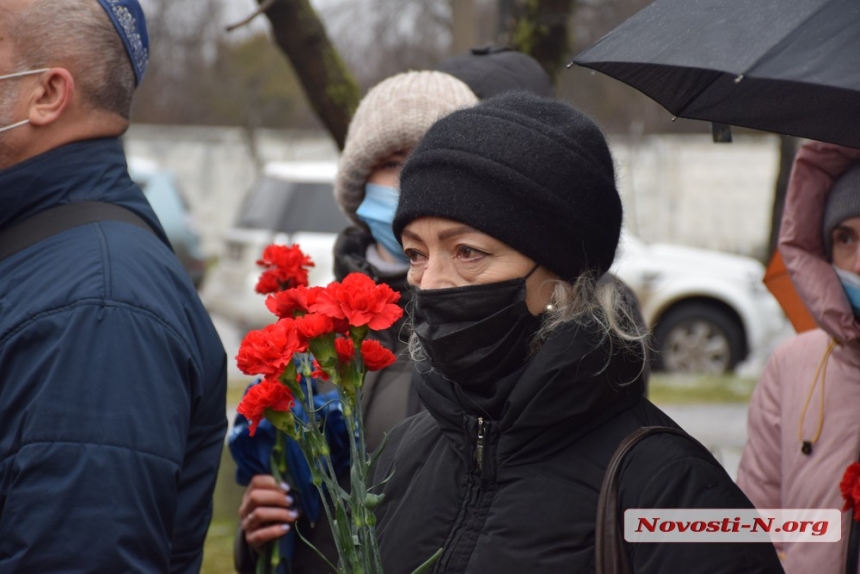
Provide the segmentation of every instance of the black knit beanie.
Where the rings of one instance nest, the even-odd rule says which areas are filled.
[[[473,107],[455,112],[435,123],[409,157],[401,174],[401,195],[392,228],[398,239],[407,223],[420,217],[433,216],[462,222],[501,241],[572,283],[585,269],[604,274],[613,262],[622,224],[622,205],[615,183],[613,161],[604,136],[592,120],[567,103],[522,92],[510,92],[484,101]]]
[[[832,231],[840,224],[848,219],[860,216],[860,164],[856,164],[836,180],[828,195],[825,208],[822,227],[825,252],[828,258],[832,258]]]
[[[470,49],[469,53],[453,56],[441,62],[436,69],[454,76],[467,84],[479,99],[483,100],[509,91],[520,90],[528,91],[540,96],[554,97],[554,90],[551,78],[537,60],[522,52],[502,46],[489,45]]]

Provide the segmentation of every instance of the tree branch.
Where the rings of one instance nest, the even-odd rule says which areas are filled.
[[[555,83],[559,72],[567,61],[570,45],[568,22],[574,8],[575,0],[527,0],[524,4],[515,3],[514,24],[510,40],[513,47],[535,58],[543,67]]]
[[[349,122],[360,100],[360,90],[356,81],[328,36],[325,27],[308,0],[279,0],[265,13],[271,23],[276,43],[289,60],[301,83],[310,104],[333,138],[338,148],[343,149]],[[261,7],[270,0],[258,0]]]
[[[237,23],[227,26],[226,31],[231,32],[250,23],[254,19],[258,16],[264,13],[274,4],[276,0],[264,0],[254,12],[249,16]]]

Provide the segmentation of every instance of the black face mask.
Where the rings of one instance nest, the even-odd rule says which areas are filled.
[[[453,288],[428,290],[414,289],[412,319],[414,330],[431,365],[447,378],[465,388],[478,389],[491,385],[498,379],[520,368],[527,361],[530,340],[540,327],[541,319],[531,314],[526,303],[526,281],[534,269],[526,277],[501,282]]]

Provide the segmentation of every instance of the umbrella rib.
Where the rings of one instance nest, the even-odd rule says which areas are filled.
[[[700,95],[708,89],[719,78],[720,74],[716,74],[718,75],[712,80],[706,83],[697,90],[695,94],[691,95],[679,108],[677,113],[674,114],[677,116],[683,117],[685,111],[691,103],[698,99]]]
[[[792,38],[793,34],[810,20],[819,14],[827,6],[828,2],[822,2],[819,6],[802,20],[796,24],[789,33],[784,34],[781,40],[773,45],[750,65],[741,75],[745,75],[749,73],[770,55],[784,44],[788,39]]]
[[[781,40],[772,46],[741,73],[735,77],[741,79],[763,61],[772,53],[786,42],[792,35],[795,32],[824,9],[827,3],[824,2],[793,27],[790,33],[785,34]],[[722,76],[727,74],[727,72],[722,72],[713,79],[705,84],[683,103],[677,111],[676,116],[683,117],[684,113],[689,106],[716,81]]]

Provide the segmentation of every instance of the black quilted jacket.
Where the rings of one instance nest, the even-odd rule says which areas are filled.
[[[483,574],[586,573],[594,571],[594,527],[599,489],[609,459],[622,438],[638,427],[653,425],[678,426],[643,396],[638,366],[617,351],[598,343],[589,328],[571,327],[555,335],[523,369],[498,382],[496,397],[476,397],[431,372],[417,375],[413,381],[427,410],[396,427],[375,469],[377,481],[390,476],[384,487],[385,497],[377,512],[379,537],[385,574],[408,574],[440,548],[445,549],[431,572]],[[630,452],[622,468],[620,495],[622,508],[751,508],[750,503],[715,459],[687,438],[662,433],[648,438]],[[677,543],[627,545],[634,573],[772,573],[783,572],[771,544]],[[429,368],[419,363],[418,372]]]

